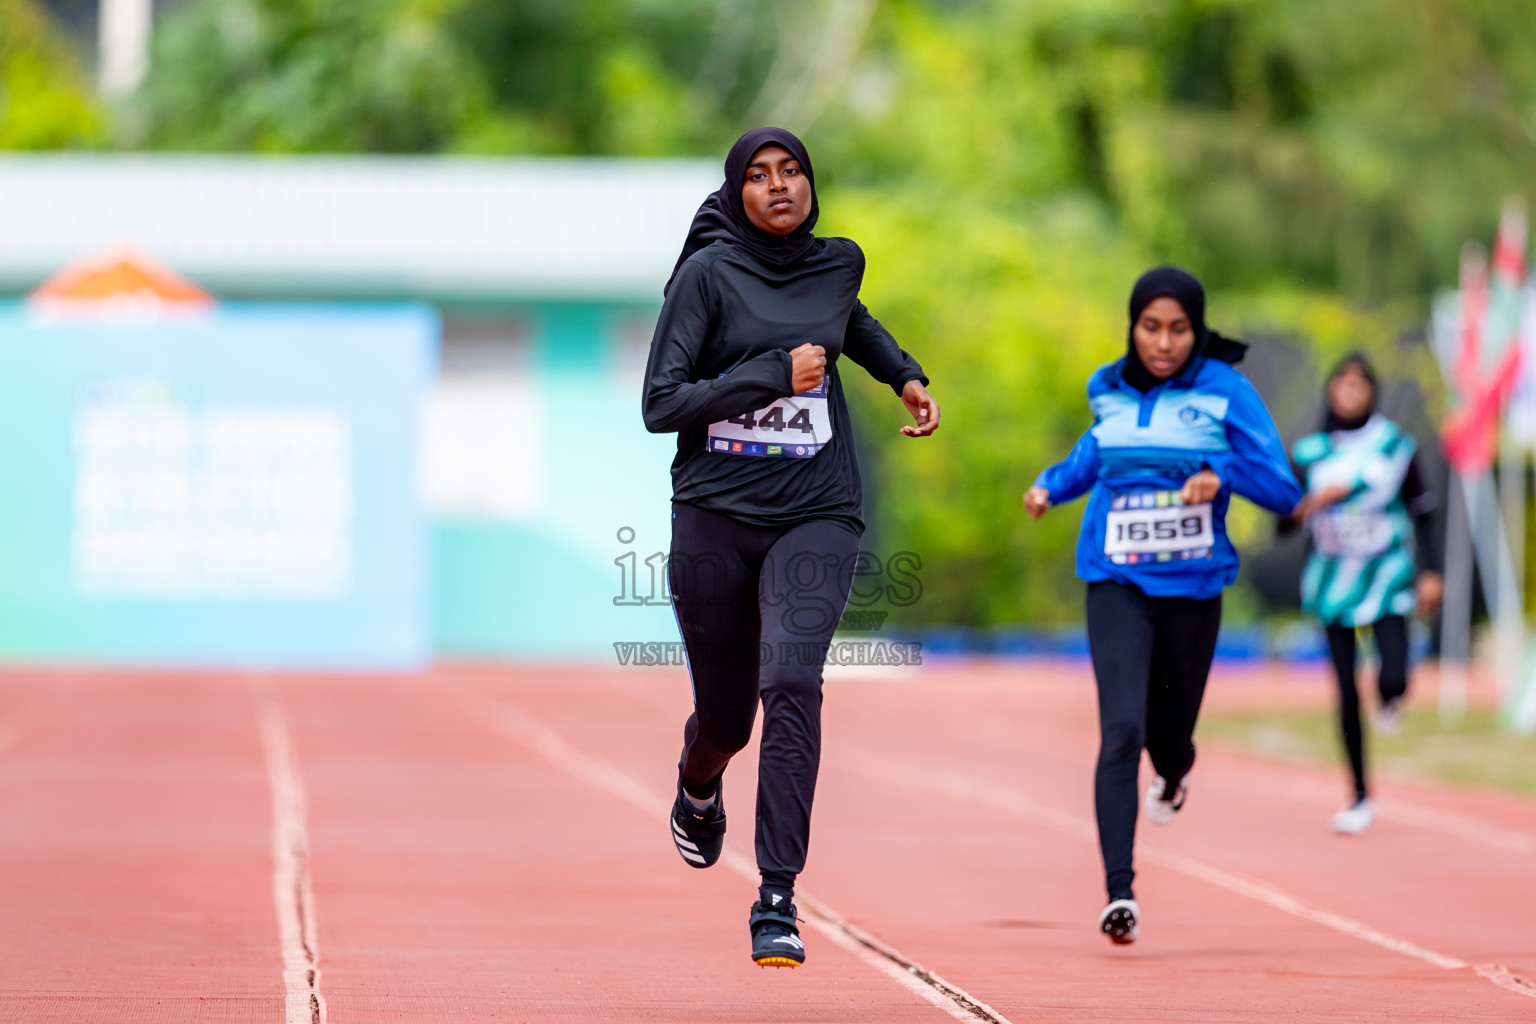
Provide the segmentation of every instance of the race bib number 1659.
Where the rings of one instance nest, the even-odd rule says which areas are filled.
[[[1104,553],[1115,564],[1129,564],[1210,558],[1213,552],[1214,538],[1211,503],[1184,505],[1178,491],[1143,491],[1115,495],[1111,500],[1111,509],[1106,515]]]

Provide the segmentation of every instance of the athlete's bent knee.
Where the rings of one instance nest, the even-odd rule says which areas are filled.
[[[814,707],[820,704],[822,683],[820,663],[813,668],[805,666],[778,664],[764,674],[760,686],[765,704],[772,701],[788,700],[798,704]]]
[[[1128,722],[1110,722],[1102,728],[1100,763],[1109,763],[1139,759],[1145,740],[1144,730],[1140,724]]]
[[[730,757],[746,747],[750,741],[753,725],[753,717],[746,717],[744,721],[717,721],[701,719],[697,741],[714,750],[719,754]]]

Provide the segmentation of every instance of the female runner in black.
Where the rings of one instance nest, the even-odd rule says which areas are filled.
[[[843,355],[895,390],[917,423],[901,433],[922,438],[937,429],[940,412],[921,369],[857,298],[866,261],[858,245],[847,239],[812,235],[819,211],[811,162],[801,141],[784,129],[759,128],[740,137],[726,157],[724,185],[701,204],[674,270],[651,345],[643,399],[644,422],[651,432],[677,432],[669,583],[693,683],[694,711],[687,721],[670,826],[676,848],[687,864],[703,869],[719,859],[725,831],[721,778],[730,758],[749,741],[759,698],[764,708],[757,801],[756,855],[763,882],[749,916],[753,960],[763,966],[797,966],[805,959],[792,900],[794,883],[805,862],[820,748],[822,660],[846,603],[863,526],[861,479],[837,362]]]

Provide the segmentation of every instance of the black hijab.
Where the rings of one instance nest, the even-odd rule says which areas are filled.
[[[1175,376],[1196,359],[1205,356],[1233,364],[1240,362],[1248,349],[1245,343],[1223,337],[1208,327],[1205,321],[1205,292],[1198,279],[1183,269],[1173,266],[1161,266],[1148,271],[1139,278],[1132,291],[1129,306],[1130,321],[1124,377],[1131,386],[1145,393],[1165,379],[1154,376],[1141,361],[1135,347],[1135,326],[1146,306],[1159,297],[1170,297],[1179,303],[1189,318],[1195,337],[1195,343],[1188,362],[1176,372]]]
[[[776,127],[763,127],[747,132],[732,146],[725,160],[725,179],[721,188],[707,197],[696,213],[679,257],[664,289],[665,295],[683,264],[691,255],[717,240],[727,240],[743,248],[759,261],[776,269],[785,269],[801,261],[811,252],[815,241],[812,231],[819,215],[812,165],[803,143],[792,133]],[[744,208],[742,193],[747,167],[758,150],[770,145],[779,145],[797,159],[812,188],[811,208],[804,222],[788,235],[780,236],[763,231],[751,223]]]
[[[1378,379],[1372,366],[1363,352],[1356,351],[1348,354],[1335,365],[1325,380],[1323,402],[1324,416],[1323,431],[1327,432],[1356,430],[1363,426],[1376,411],[1379,389]],[[1365,414],[1353,419],[1344,419],[1333,411],[1329,398],[1329,391],[1334,380],[1350,368],[1358,370],[1371,385],[1371,400]]]

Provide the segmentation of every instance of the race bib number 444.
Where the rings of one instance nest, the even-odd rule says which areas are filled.
[[[1211,503],[1184,505],[1178,491],[1144,491],[1115,495],[1111,500],[1111,508],[1106,517],[1104,553],[1115,564],[1130,564],[1211,558],[1215,546]]]
[[[814,388],[776,401],[764,409],[752,411],[710,424],[705,446],[710,452],[761,457],[806,458],[813,456],[831,439],[832,429],[828,401],[830,377],[825,374],[821,384]]]

